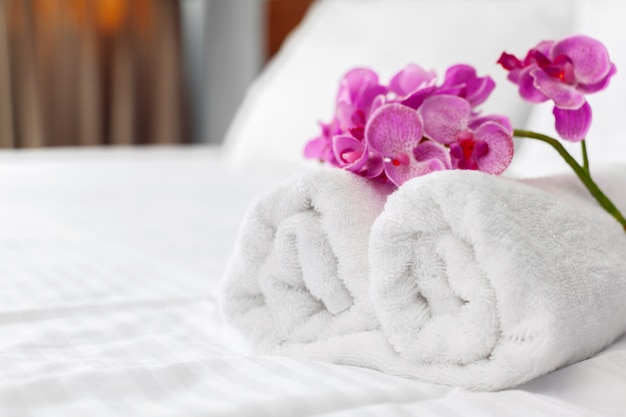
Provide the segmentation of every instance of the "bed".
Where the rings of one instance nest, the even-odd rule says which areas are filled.
[[[348,58],[331,48],[324,50],[332,64],[316,69],[318,88],[302,82],[302,71],[331,39],[341,39],[332,46],[338,50],[350,42],[343,30],[362,35],[374,19],[410,19],[405,16],[424,10],[436,17],[445,16],[447,2],[436,2],[332,0],[319,2],[250,91],[232,125],[224,147],[206,146],[127,148],[58,149],[0,152],[0,358],[0,415],[5,416],[449,416],[469,415],[486,416],[626,416],[626,335],[594,357],[548,374],[509,391],[473,392],[388,375],[367,369],[298,358],[253,355],[242,336],[221,317],[220,282],[245,212],[253,198],[290,176],[317,167],[302,160],[301,148],[317,127],[310,121],[328,116],[338,76],[355,63],[378,65],[383,73],[404,64],[408,54],[387,48],[386,35],[378,33],[366,49],[355,48]],[[460,25],[489,8],[493,16],[514,13],[538,20],[536,36],[556,37],[579,29],[607,37],[607,45],[625,37],[614,9],[624,7],[617,2],[567,2],[477,0],[461,2],[473,6],[456,22]],[[510,170],[512,176],[532,176],[567,168],[543,159],[543,151],[520,145],[521,159]],[[532,110],[505,91],[492,105],[506,107],[517,124],[549,129],[539,108]],[[441,46],[424,46],[417,60],[444,67],[449,57],[438,52],[461,53],[465,48],[453,39],[440,38]],[[599,161],[626,160],[620,136],[597,121],[597,131],[609,141],[611,150],[593,149],[589,153]],[[482,42],[478,65],[488,65],[491,48],[502,48],[489,30],[477,30],[475,42]],[[595,103],[600,121],[626,108],[616,93]],[[521,51],[520,26],[502,21],[495,26]],[[297,112],[287,114],[283,103],[306,96]],[[615,47],[614,60],[619,66],[626,54]],[[426,22],[421,30],[434,31],[438,26]],[[623,82],[616,77],[614,89],[623,91]],[[344,19],[358,9],[359,19]]]

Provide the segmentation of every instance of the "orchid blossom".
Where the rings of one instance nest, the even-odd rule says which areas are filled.
[[[495,85],[490,77],[479,77],[473,67],[465,64],[454,65],[447,70],[442,84],[438,86],[435,72],[426,70],[415,64],[410,64],[392,76],[388,85],[382,85],[376,73],[369,68],[357,68],[348,72],[342,79],[336,101],[335,113],[331,123],[321,123],[321,135],[308,142],[304,155],[365,177],[389,182],[398,187],[411,178],[446,169],[477,169],[492,173],[500,173],[509,165],[513,149],[510,145],[510,123],[505,116],[489,116],[479,117],[476,107],[487,99]],[[430,137],[422,120],[424,114],[429,118],[429,127],[433,117],[440,117],[440,125],[455,126],[457,137],[450,139],[435,135]],[[439,103],[444,107],[428,110],[424,113],[422,107],[427,103]],[[464,112],[460,119],[456,114],[461,106]],[[443,112],[447,109],[453,112],[446,116]]]
[[[484,102],[495,88],[495,83],[492,78],[488,76],[482,77],[478,77],[474,68],[465,64],[459,64],[448,68],[445,75],[445,79],[442,85],[439,89],[439,94],[452,94],[464,98],[470,103],[472,107],[476,107]]]
[[[400,104],[389,104],[380,108],[372,115],[365,132],[366,138],[372,149],[382,155],[384,171],[389,180],[398,187],[411,178],[432,172],[451,168],[448,152],[442,145],[428,140],[423,141],[423,124],[420,116],[415,110]]]
[[[501,116],[486,116],[473,120],[471,103],[463,98],[450,95],[436,95],[425,100],[419,110],[424,124],[424,132],[426,136],[434,141],[449,147],[453,168],[478,170],[493,174],[500,174],[507,168],[513,158],[513,149],[512,132],[509,126],[508,119],[503,120]]]
[[[521,97],[528,101],[537,103],[552,100],[554,104],[553,112],[556,131],[561,138],[568,141],[581,143],[582,165],[573,157],[557,139],[538,133],[525,130],[514,130],[514,136],[540,140],[552,146],[565,160],[600,205],[620,223],[626,232],[626,220],[619,210],[594,182],[591,175],[585,141],[592,122],[592,110],[585,96],[605,89],[616,72],[616,66],[611,61],[606,47],[599,41],[584,35],[574,35],[558,41],[543,41],[529,51],[523,61],[508,53],[503,53],[497,62],[508,71],[508,79],[518,85]]]
[[[333,166],[347,169],[359,173],[357,168],[365,168],[367,177],[379,175],[382,164],[375,160],[368,164],[362,159],[368,157],[367,146],[361,143],[357,145],[351,139],[362,142],[366,120],[373,107],[379,106],[388,89],[379,83],[377,74],[369,68],[356,68],[345,74],[340,83],[340,87],[336,99],[335,115],[330,123],[320,123],[321,129],[321,135],[308,142],[304,150],[305,157],[319,160]],[[342,139],[335,140],[338,135]]]
[[[616,67],[610,60],[608,52],[604,45],[599,41],[584,35],[575,35],[556,42],[544,40],[528,52],[523,60],[504,52],[498,61],[509,72],[508,79],[519,85],[519,92],[522,98],[531,102],[540,102],[552,100],[554,104],[555,127],[560,137],[568,141],[579,142],[587,135],[592,119],[591,109],[586,100],[585,95],[599,91],[607,87],[610,79],[616,72]]]

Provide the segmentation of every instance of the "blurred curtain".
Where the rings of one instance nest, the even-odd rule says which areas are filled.
[[[0,147],[72,146],[106,144],[180,143],[188,137],[181,59],[180,4],[174,0],[0,0]]]

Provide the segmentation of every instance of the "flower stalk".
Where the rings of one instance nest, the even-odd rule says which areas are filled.
[[[581,147],[583,163],[583,168],[584,168],[588,175],[590,175],[589,164],[588,155],[587,153],[586,142],[584,138],[581,142]]]
[[[619,210],[612,202],[602,191],[593,180],[589,172],[585,146],[583,141],[583,157],[585,161],[584,166],[580,165],[563,146],[557,139],[545,135],[530,131],[518,129],[514,129],[513,134],[516,137],[535,139],[546,143],[553,147],[563,158],[572,169],[598,203],[621,224],[626,233],[626,219]]]

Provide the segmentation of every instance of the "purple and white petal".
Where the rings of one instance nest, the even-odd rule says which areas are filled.
[[[403,105],[396,103],[383,105],[373,113],[368,121],[365,130],[365,138],[371,149],[388,158],[396,158],[403,154],[409,154],[419,143],[423,135],[423,123],[421,118],[417,111]]]
[[[489,115],[479,116],[471,119],[468,127],[472,130],[476,130],[478,127],[487,122],[492,122],[502,125],[512,136],[513,130],[512,124],[509,117],[503,115],[495,114],[491,114]]]
[[[348,135],[337,135],[332,138],[332,147],[334,156],[340,167],[347,169],[354,172],[358,172],[365,165],[368,156],[363,143]]]
[[[439,143],[429,140],[425,140],[416,147],[413,151],[413,156],[416,161],[420,163],[430,162],[430,160],[439,160],[445,169],[451,169],[452,167],[449,153],[444,146]]]
[[[435,71],[427,71],[415,64],[409,64],[402,70],[393,76],[389,85],[389,90],[401,97],[406,96],[418,89],[428,86],[436,77]]]
[[[599,82],[607,76],[611,68],[611,63],[607,49],[600,41],[584,35],[576,35],[565,38],[559,41],[554,44],[550,52],[551,58],[554,59],[562,55],[567,56],[572,62],[576,79],[579,83],[588,84],[594,84]]]
[[[365,165],[362,170],[363,175],[368,178],[375,178],[379,176],[383,172],[384,168],[384,164],[382,156],[380,154],[373,152],[369,152],[369,157]]]
[[[577,91],[575,87],[561,82],[558,78],[551,77],[541,69],[537,68],[531,71],[531,75],[534,79],[534,83],[535,87],[548,97],[553,100],[556,106],[563,109],[579,109],[585,102],[584,96],[581,92]]]
[[[409,107],[415,110],[419,108],[425,99],[434,94],[437,93],[437,87],[432,86],[421,89],[414,92],[401,101],[400,103],[405,106]]]
[[[555,43],[555,41],[551,40],[543,40],[545,41],[540,41],[533,49],[533,50],[538,52],[545,56],[549,56],[550,52],[552,48]]]
[[[476,160],[479,170],[491,174],[501,174],[510,164],[513,157],[514,148],[512,136],[502,125],[492,122],[488,122],[481,125],[474,133],[474,137],[478,140],[484,141],[488,146],[488,151],[484,156],[480,157]]]
[[[306,143],[304,150],[304,157],[312,159],[317,159],[321,161],[325,161],[325,151],[330,148],[330,141],[325,136],[321,136],[316,138],[312,139]]]
[[[611,68],[607,76],[602,79],[594,84],[588,84],[580,83],[576,86],[579,90],[586,94],[594,93],[598,91],[604,90],[608,85],[612,76],[617,72],[617,68],[616,68],[615,64],[611,63]]]
[[[465,64],[458,64],[452,66],[447,69],[444,77],[444,81],[442,86],[451,86],[470,81],[477,78],[475,68],[469,65]]]
[[[355,126],[353,117],[355,110],[348,102],[344,101],[339,101],[336,105],[335,114],[335,118],[338,123],[339,131],[346,131]]]
[[[413,178],[431,173],[437,171],[446,170],[447,168],[440,159],[435,158],[420,162],[413,161],[411,164],[406,164],[396,165],[386,160],[384,169],[387,176],[392,183],[399,187],[407,181]]]
[[[418,110],[418,112],[421,116],[424,124],[424,132],[426,136],[435,141],[444,144],[448,144],[454,141],[457,133],[465,129],[468,125],[471,115],[471,105],[467,100],[460,97],[448,95],[435,95],[426,99]]]
[[[372,70],[368,68],[355,68],[346,73],[341,81],[336,101],[341,102],[342,101],[351,104],[353,104],[362,98],[363,93],[367,88],[378,85],[378,75]]]
[[[523,66],[522,62],[514,55],[503,52],[497,62],[499,64],[505,69],[509,71],[516,69],[521,69]]]
[[[578,110],[567,110],[554,107],[553,112],[555,119],[555,128],[560,137],[571,142],[578,142],[585,138],[589,130],[592,119],[592,109],[586,101]]]
[[[495,83],[491,77],[486,76],[468,81],[466,87],[466,99],[470,102],[473,107],[475,107],[483,103],[489,96],[495,87]]]
[[[374,99],[369,110],[369,114],[371,114],[381,107],[387,102],[386,95],[382,94],[378,94]]]
[[[550,99],[535,86],[535,80],[531,73],[533,71],[537,70],[541,71],[538,67],[534,65],[521,70],[518,75],[518,83],[520,96],[524,99],[531,102],[536,103],[544,102]]]

